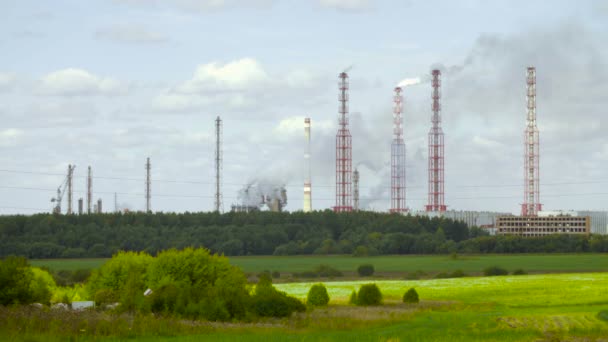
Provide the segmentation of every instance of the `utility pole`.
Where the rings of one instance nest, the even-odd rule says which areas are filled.
[[[222,119],[218,116],[215,121],[216,135],[215,161],[215,181],[216,185],[215,198],[215,211],[220,214],[223,210],[221,187],[222,156],[221,140],[222,134]]]
[[[146,212],[149,213],[151,212],[151,178],[150,174],[151,168],[150,159],[148,156],[146,164]]]

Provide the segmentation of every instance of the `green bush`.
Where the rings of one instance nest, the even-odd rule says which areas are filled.
[[[360,276],[364,277],[371,276],[374,274],[375,270],[374,266],[370,264],[363,264],[358,267],[357,271],[359,275]]]
[[[456,278],[464,277],[468,276],[461,270],[455,270],[451,273],[450,274],[450,278]]]
[[[263,282],[257,285],[254,294],[251,299],[252,304],[252,308],[255,314],[262,317],[288,317],[294,312],[302,312],[306,310],[306,308],[304,304],[296,298],[288,296],[285,292],[278,291],[271,283]]]
[[[327,305],[329,301],[329,296],[326,287],[322,284],[314,284],[310,289],[307,296],[307,304],[314,306],[323,306]]]
[[[356,304],[361,306],[382,305],[382,294],[380,290],[376,284],[372,283],[373,284],[365,284],[361,286],[356,296]]]
[[[517,269],[512,272],[512,275],[527,275],[528,273],[522,269]]]
[[[118,302],[118,296],[113,290],[109,289],[100,289],[95,293],[94,297],[94,301],[96,306],[102,306],[108,304],[112,304]]]
[[[445,272],[441,272],[437,274],[433,277],[436,279],[443,279],[450,278],[450,274],[449,274]]]
[[[492,266],[485,268],[484,271],[483,270],[484,276],[497,276],[508,275],[508,271],[506,269],[496,266]]]
[[[315,268],[314,272],[320,277],[339,277],[343,276],[342,272],[328,265],[322,264]]]
[[[178,299],[182,290],[176,284],[170,283],[165,285],[164,285],[159,288],[151,293],[148,298],[150,302],[150,307],[151,311],[157,313],[161,312],[166,313],[174,312],[176,304],[178,303]]]
[[[419,297],[417,291],[413,288],[411,288],[405,292],[403,296],[403,302],[406,303],[418,303],[419,301]]]
[[[349,304],[356,305],[357,303],[357,293],[354,289],[349,298]]]
[[[597,317],[601,320],[608,322],[608,310],[603,310],[598,313]]]
[[[45,304],[49,304],[52,295],[52,291],[56,286],[55,282],[51,275],[46,271],[39,268],[35,268],[31,267],[26,259],[21,257],[8,257],[0,260],[0,305],[23,304],[27,304],[37,302]]]
[[[272,278],[277,279],[281,277],[281,273],[278,271],[273,271],[271,274]]]

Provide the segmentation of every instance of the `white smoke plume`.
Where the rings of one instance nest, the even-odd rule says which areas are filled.
[[[406,87],[419,84],[421,83],[421,81],[420,77],[415,77],[417,78],[407,78],[401,81],[397,84],[397,87],[405,88]]]

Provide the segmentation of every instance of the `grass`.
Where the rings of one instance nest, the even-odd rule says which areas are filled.
[[[510,254],[508,255],[460,255],[455,258],[446,255],[438,256],[380,256],[372,257],[332,256],[262,256],[230,257],[231,263],[240,267],[247,273],[256,273],[266,270],[277,271],[285,273],[309,271],[321,264],[326,264],[343,272],[356,272],[357,267],[362,264],[373,264],[377,273],[393,273],[399,275],[420,270],[427,272],[449,272],[457,270],[461,270],[469,274],[479,274],[486,268],[492,266],[499,266],[511,271],[519,268],[531,273],[560,273],[608,271],[608,255],[604,254]],[[44,260],[30,260],[34,266],[45,266],[55,270],[66,270],[91,269],[100,267],[107,259],[48,259]]]
[[[331,298],[329,307],[298,314],[286,319],[271,319],[250,323],[214,323],[183,321],[165,321],[156,317],[135,317],[125,321],[115,318],[112,327],[122,330],[122,335],[106,336],[81,334],[76,330],[77,341],[138,341],[179,342],[202,341],[375,341],[387,342],[418,341],[605,341],[608,334],[608,322],[604,321],[608,311],[608,273],[581,273],[486,277],[406,281],[384,280],[375,282],[383,292],[386,305],[375,307],[357,307],[345,305],[352,290],[372,280],[358,281],[324,282]],[[15,313],[6,312],[0,318],[0,324],[12,324],[21,328],[19,335],[10,335],[0,328],[0,339],[19,341],[66,341],[69,328],[82,329],[83,325],[69,321],[43,325],[31,315],[22,329]],[[307,291],[315,282],[276,284],[277,288],[299,298],[305,298]],[[415,287],[421,298],[421,304],[404,304],[399,301],[409,287]],[[92,314],[88,329],[97,326],[105,329],[109,326],[99,322],[100,318]],[[56,335],[36,329],[29,331],[23,329],[41,327],[56,327]]]

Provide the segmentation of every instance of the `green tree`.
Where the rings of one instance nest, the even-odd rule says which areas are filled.
[[[329,300],[329,296],[326,288],[322,283],[316,284],[311,287],[307,295],[307,304],[313,306],[324,306],[328,304]]]
[[[418,303],[419,301],[419,297],[417,291],[413,288],[411,288],[405,292],[403,296],[403,302],[406,303]]]

